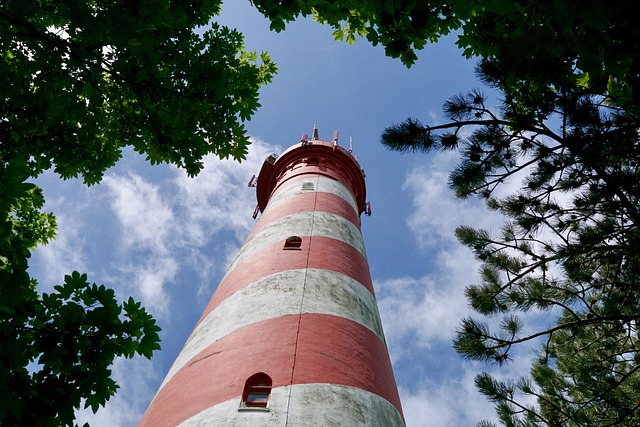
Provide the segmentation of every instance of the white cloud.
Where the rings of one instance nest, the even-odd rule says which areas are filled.
[[[55,285],[63,282],[64,276],[75,270],[85,272],[92,267],[89,258],[83,249],[90,239],[86,235],[84,225],[87,217],[91,217],[92,210],[95,206],[93,200],[97,194],[94,187],[88,188],[77,180],[62,181],[52,172],[47,172],[35,183],[47,189],[53,188],[54,191],[45,191],[46,203],[44,210],[55,214],[57,223],[57,230],[55,239],[46,246],[37,248],[32,256],[30,264],[36,266],[31,270],[37,270],[37,278],[43,291],[48,292]]]
[[[433,156],[427,164],[408,172],[403,188],[412,194],[414,208],[407,222],[420,246],[425,250],[424,256],[429,256],[436,266],[418,277],[407,276],[381,282],[376,281],[380,309],[386,333],[390,340],[401,340],[411,336],[412,342],[427,349],[435,343],[450,343],[461,318],[471,313],[464,295],[465,287],[477,281],[479,264],[468,249],[457,242],[454,235],[455,228],[463,224],[486,226],[499,225],[501,219],[488,212],[478,200],[457,200],[447,186],[448,172],[456,160],[452,154],[446,153]],[[397,358],[402,356],[394,353],[405,346],[390,344],[392,355]]]
[[[170,315],[170,290],[166,289],[166,284],[174,281],[179,270],[179,261],[173,257],[169,256],[164,256],[154,255],[146,259],[140,259],[136,262],[132,262],[122,267],[121,271],[129,274],[132,280],[132,284],[137,288],[137,292],[140,296],[142,302],[145,307],[156,315],[166,318]]]
[[[409,171],[403,188],[412,194],[414,209],[406,220],[425,256],[430,258],[431,267],[418,274],[408,275],[383,281],[375,281],[383,325],[394,367],[402,380],[399,385],[407,426],[416,427],[473,425],[483,419],[495,419],[493,406],[475,388],[474,377],[483,370],[502,380],[513,379],[528,374],[532,353],[538,343],[518,347],[512,352],[513,360],[501,368],[484,364],[466,362],[452,351],[451,344],[461,318],[468,316],[480,317],[471,310],[464,295],[464,287],[479,282],[478,270],[479,264],[470,250],[456,241],[454,229],[462,224],[497,231],[506,218],[486,209],[480,200],[472,198],[465,200],[456,199],[447,185],[448,173],[457,160],[451,153],[432,155],[428,163]],[[537,314],[525,315],[528,328],[534,328],[548,321],[548,317]],[[413,372],[413,382],[407,382],[408,372]],[[487,319],[492,324],[500,319]],[[446,366],[446,372],[437,370]],[[444,363],[441,358],[451,358]],[[509,192],[515,187],[511,183]]]
[[[230,255],[224,252],[225,248],[216,248],[216,255],[223,251],[221,260],[210,253],[203,255],[217,241],[228,240],[220,238],[221,233],[231,233],[237,242],[251,229],[254,192],[245,187],[253,171],[258,171],[264,158],[273,151],[273,147],[255,140],[248,158],[241,163],[230,160],[223,160],[210,156],[204,159],[205,169],[195,178],[188,178],[183,171],[165,166],[161,180],[145,177],[144,172],[129,170],[124,173],[111,173],[104,178],[102,186],[105,192],[104,201],[111,209],[117,224],[113,238],[117,241],[116,268],[121,274],[119,280],[127,285],[127,291],[139,296],[146,307],[161,318],[169,317],[172,290],[166,288],[177,280],[179,272],[187,268],[199,275],[201,281],[195,286],[210,291],[209,281],[226,267]]]
[[[38,279],[44,291],[50,291],[54,285],[62,283],[64,276],[69,274],[74,270],[83,272],[87,270],[87,260],[86,256],[78,247],[83,245],[84,240],[77,216],[70,212],[56,215],[56,218],[59,230],[65,230],[62,232],[58,232],[57,238],[45,247],[38,250],[40,257],[38,261],[41,273]]]
[[[247,190],[247,185],[252,173],[257,173],[263,160],[269,153],[265,146],[255,147],[254,152],[260,152],[240,164],[230,160],[216,160],[208,157],[205,162],[205,169],[196,178],[190,178],[183,174],[179,174],[174,181],[179,199],[177,203],[182,216],[182,226],[188,238],[197,243],[202,244],[211,234],[224,229],[232,231],[242,238],[252,226],[252,207],[255,203],[255,192]]]
[[[488,211],[482,202],[476,198],[461,200],[454,197],[452,190],[447,186],[449,174],[458,160],[458,153],[448,152],[433,155],[426,165],[415,168],[408,173],[403,188],[413,194],[414,211],[408,218],[407,223],[416,234],[422,247],[438,245],[452,245],[455,241],[454,234],[455,228],[461,225],[471,225],[483,228],[489,228],[498,226],[504,221],[496,213]]]
[[[448,280],[441,276],[426,276],[419,278],[406,277],[387,281],[380,283],[376,282],[376,287],[380,290],[378,294],[378,303],[392,359],[397,360],[403,356],[403,352],[415,346],[428,349],[437,344],[450,343],[454,336],[455,331],[461,317],[469,313],[462,291],[464,284],[456,283]],[[407,340],[411,341],[411,346],[404,345]]]
[[[483,396],[478,393],[474,385],[475,367],[467,365],[459,371],[459,376],[440,382],[434,382],[426,378],[422,380],[414,392],[401,386],[399,389],[406,421],[407,427],[446,427],[471,426],[484,419],[491,419],[495,418],[492,407]]]
[[[157,252],[165,252],[168,234],[172,232],[172,226],[176,220],[171,204],[172,200],[165,194],[161,194],[161,185],[151,183],[141,176],[130,172],[123,176],[112,174],[105,176],[102,185],[109,191],[109,200],[112,209],[119,221],[122,241],[124,245],[123,250],[133,246],[144,248]]]

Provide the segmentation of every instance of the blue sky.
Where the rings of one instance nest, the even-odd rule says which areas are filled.
[[[49,172],[39,179],[47,199],[47,208],[58,216],[59,230],[57,241],[35,253],[30,270],[45,292],[74,270],[88,273],[90,280],[115,288],[121,300],[131,295],[145,304],[162,326],[163,349],[150,362],[140,358],[116,361],[114,375],[122,390],[96,415],[84,410],[78,413],[80,424],[88,420],[92,426],[135,426],[209,299],[230,260],[254,224],[255,193],[246,184],[267,155],[296,143],[304,132],[310,134],[316,120],[321,139],[331,139],[336,129],[344,146],[352,137],[354,150],[367,174],[368,197],[373,209],[372,217],[363,217],[363,232],[384,327],[408,427],[474,425],[478,420],[494,418],[492,406],[476,391],[472,381],[477,372],[491,368],[464,361],[450,347],[459,319],[470,314],[463,292],[465,286],[477,281],[477,264],[471,253],[455,241],[452,230],[463,224],[496,229],[503,220],[488,213],[477,200],[456,201],[446,186],[447,174],[457,159],[450,154],[424,155],[402,155],[385,151],[378,139],[384,127],[412,116],[432,124],[444,121],[440,106],[450,96],[482,86],[473,75],[474,62],[463,59],[451,36],[423,50],[416,65],[409,69],[384,55],[383,49],[362,40],[351,46],[333,40],[330,29],[304,19],[290,24],[283,33],[269,32],[268,22],[244,0],[225,3],[219,22],[244,32],[247,49],[268,52],[280,68],[274,82],[261,90],[261,107],[246,127],[253,140],[248,159],[240,164],[208,157],[205,170],[194,180],[172,166],[148,166],[142,158],[130,152],[106,176],[102,185],[87,188],[76,180],[62,181]],[[514,377],[529,371],[525,355],[516,355],[514,363],[497,373],[501,378]]]

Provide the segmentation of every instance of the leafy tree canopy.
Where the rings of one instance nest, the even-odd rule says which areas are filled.
[[[475,318],[463,319],[453,346],[465,357],[499,365],[508,362],[515,346],[538,346],[530,376],[504,382],[482,373],[476,379],[477,388],[496,404],[498,417],[504,426],[634,426],[640,424],[640,347],[638,329],[640,313],[640,150],[640,86],[640,39],[629,2],[615,2],[464,0],[449,2],[358,2],[347,0],[334,2],[253,0],[259,9],[273,20],[272,27],[277,30],[299,14],[310,14],[334,27],[336,38],[353,42],[358,34],[385,46],[387,54],[409,65],[416,59],[415,51],[455,30],[464,55],[479,57],[478,74],[482,81],[503,94],[502,106],[497,112],[487,107],[487,97],[481,90],[455,96],[443,105],[448,122],[428,126],[413,118],[385,129],[381,142],[394,151],[427,152],[434,150],[458,150],[462,161],[450,174],[450,185],[459,197],[477,195],[485,199],[489,208],[506,216],[508,220],[500,232],[461,227],[456,231],[460,241],[470,247],[482,263],[480,284],[469,286],[466,293],[472,308],[482,316],[503,318],[498,325]],[[520,188],[512,194],[496,197],[504,182],[520,183]],[[549,324],[527,323],[530,313],[546,313]]]
[[[220,9],[221,0],[165,1],[119,1],[101,2],[72,0],[27,2],[19,0],[6,0],[0,8],[2,66],[0,70],[0,85],[2,89],[0,127],[0,159],[11,163],[19,156],[26,158],[33,176],[51,167],[64,178],[81,175],[88,184],[98,182],[104,171],[118,160],[122,146],[129,146],[146,155],[150,163],[169,162],[184,168],[192,176],[202,168],[201,157],[213,152],[222,158],[243,159],[247,151],[248,138],[242,124],[258,107],[258,87],[270,80],[275,70],[266,54],[261,56],[262,64],[257,64],[257,55],[244,51],[241,34],[215,23],[203,28]]]
[[[150,163],[171,162],[194,176],[202,167],[202,158],[209,153],[239,160],[245,156],[249,142],[243,124],[258,107],[258,88],[272,79],[275,69],[268,56],[245,51],[240,33],[209,21],[220,11],[221,0],[115,0],[111,1],[43,0],[36,1],[8,0],[0,2],[0,425],[73,425],[74,410],[83,406],[96,410],[117,391],[109,368],[116,357],[151,356],[160,346],[156,321],[132,298],[120,303],[113,290],[89,282],[87,276],[74,271],[48,294],[38,294],[36,281],[28,275],[28,260],[32,249],[53,239],[57,226],[53,215],[43,211],[44,198],[40,188],[26,181],[51,168],[62,178],[82,177],[86,184],[95,184],[120,157],[122,148],[128,146],[145,155]]]
[[[390,2],[376,1],[340,0],[329,2],[314,0],[253,0],[252,2],[263,14],[271,19],[271,28],[278,31],[285,29],[285,24],[299,16],[310,16],[333,27],[335,39],[354,42],[358,36],[364,37],[374,45],[382,44],[388,56],[399,58],[408,66],[417,60],[416,51],[454,31],[458,34],[458,45],[467,57],[475,56],[488,60],[501,57],[513,72],[507,84],[529,82],[529,90],[539,92],[539,97],[543,97],[547,90],[557,89],[557,85],[575,84],[590,88],[598,93],[607,93],[629,108],[635,108],[640,97],[639,68],[640,32],[634,18],[632,2],[584,2],[576,0],[520,1],[488,0],[484,1],[472,0],[436,1],[407,0]],[[541,78],[551,85],[535,85]]]

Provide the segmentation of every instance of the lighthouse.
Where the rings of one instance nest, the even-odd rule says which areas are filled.
[[[320,140],[316,128],[311,136],[303,135],[300,141],[279,155],[271,155],[264,162],[254,183],[258,203],[253,216],[260,218],[240,249],[140,422],[140,427],[185,426],[405,426],[401,406],[376,302],[360,225],[360,215],[368,213],[364,172],[350,151],[338,145],[337,132],[332,141]]]

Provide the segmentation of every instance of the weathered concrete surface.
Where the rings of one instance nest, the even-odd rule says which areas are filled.
[[[366,252],[360,230],[351,222],[339,216],[323,212],[305,212],[286,216],[270,223],[262,229],[243,245],[235,259],[231,263],[229,270],[233,269],[240,262],[253,253],[268,245],[281,241],[290,236],[316,236],[329,237],[350,244],[366,257]]]
[[[330,384],[305,384],[292,387],[287,426],[294,427],[312,426],[335,427],[357,426],[378,427],[404,427],[404,421],[397,409],[386,400],[377,395],[361,389],[345,386]]]
[[[288,251],[282,250],[283,241],[279,241],[256,252],[250,257],[237,264],[235,268],[225,276],[206,308],[200,321],[206,317],[210,311],[231,295],[243,287],[264,277],[284,271],[308,268],[321,268],[328,269],[350,277],[365,287],[373,295],[374,291],[367,265],[367,260],[354,248],[348,244],[324,237],[303,238],[301,251],[294,250]]]
[[[347,318],[368,328],[384,342],[384,337],[376,303],[370,292],[361,284],[349,277],[336,272],[320,269],[308,269],[304,270],[290,270],[269,276],[245,286],[224,301],[208,314],[204,320],[194,329],[164,380],[160,388],[170,380],[177,371],[204,349],[226,335],[255,323],[280,316],[307,313],[327,314]]]
[[[294,178],[288,181],[280,187],[276,188],[269,201],[267,208],[264,213],[276,207],[290,197],[298,195],[308,191],[303,189],[303,183],[310,183],[314,185],[314,192],[319,193],[326,193],[335,194],[349,203],[357,213],[360,207],[356,205],[356,200],[350,191],[341,183],[333,179],[322,177],[311,177],[305,175]]]
[[[245,380],[257,372],[264,372],[272,378],[274,388],[294,384],[326,383],[357,388],[377,395],[386,400],[400,412],[401,408],[386,347],[379,337],[370,330],[355,322],[339,317],[321,314],[301,314],[284,316],[259,322],[225,336],[204,349],[173,376],[157,394],[141,422],[141,426],[174,426],[208,408],[241,395]]]
[[[327,213],[339,216],[354,224],[360,230],[360,218],[351,205],[341,198],[335,195],[328,193],[321,193],[307,192],[305,193],[296,195],[296,203],[283,203],[272,209],[268,209],[262,216],[249,235],[247,241],[249,240],[265,226],[272,222],[288,215],[314,211]]]
[[[223,402],[200,413],[181,423],[179,427],[202,427],[216,425],[228,427],[254,426],[259,427],[283,426],[294,427],[404,427],[404,422],[397,409],[375,394],[355,388],[330,384],[303,384],[273,389],[270,399],[268,412],[238,412],[239,397]],[[292,392],[287,413],[287,402],[290,390]],[[211,420],[217,420],[214,425]]]

